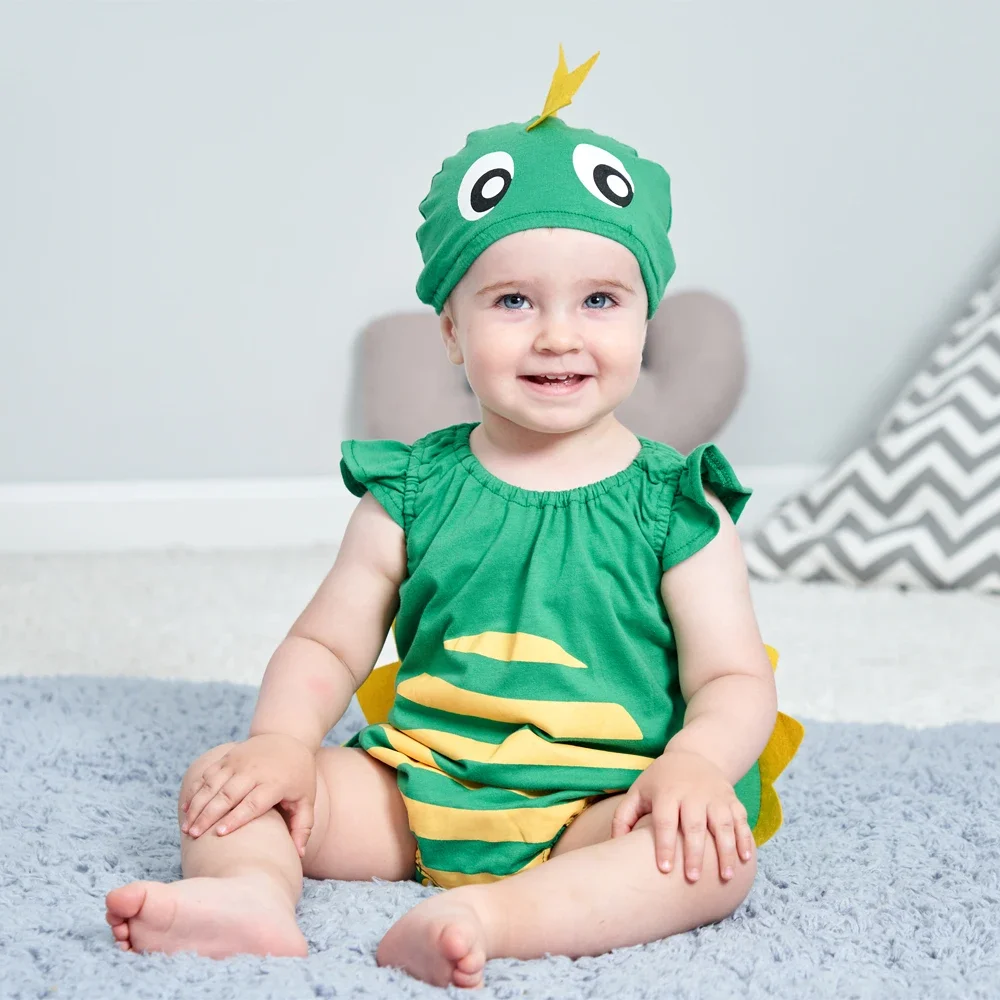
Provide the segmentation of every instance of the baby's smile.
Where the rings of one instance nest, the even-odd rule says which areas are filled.
[[[520,375],[518,379],[531,387],[531,391],[548,396],[565,396],[577,392],[593,376],[580,373],[562,373],[556,374]]]

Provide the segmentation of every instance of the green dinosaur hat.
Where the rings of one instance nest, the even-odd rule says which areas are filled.
[[[649,318],[653,317],[676,266],[668,235],[672,217],[669,176],[660,164],[639,157],[634,148],[589,130],[570,127],[554,116],[557,109],[567,106],[600,53],[569,73],[561,44],[559,62],[541,115],[529,123],[513,122],[469,133],[462,151],[445,159],[419,209],[424,220],[416,234],[424,265],[416,286],[418,298],[440,313],[448,296],[476,258],[491,244],[514,232],[547,226],[584,230],[615,240],[631,251],[637,259],[647,293]]]

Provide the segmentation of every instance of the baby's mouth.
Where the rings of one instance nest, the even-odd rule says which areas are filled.
[[[590,376],[575,373],[564,375],[533,375],[519,376],[536,384],[545,385],[573,385],[577,384]]]

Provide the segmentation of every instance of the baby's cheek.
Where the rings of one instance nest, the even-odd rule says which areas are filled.
[[[516,357],[509,351],[498,345],[492,348],[485,345],[477,345],[474,349],[470,348],[465,355],[465,369],[468,380],[473,389],[489,392],[492,387],[495,391],[505,383],[514,380],[520,370]]]
[[[637,386],[641,372],[641,367],[637,365],[610,362],[599,368],[599,387],[603,397],[612,402],[616,406],[630,396]]]

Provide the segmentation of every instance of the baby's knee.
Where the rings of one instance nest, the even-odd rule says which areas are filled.
[[[755,880],[757,869],[757,847],[752,841],[750,859],[744,860],[734,853],[731,864],[733,875],[727,879],[721,875],[722,864],[713,834],[706,828],[703,834],[701,858],[692,858],[689,854],[688,843],[682,828],[676,829],[671,876],[688,880],[686,871],[692,861],[698,866],[699,876],[695,884],[701,883],[709,894],[713,913],[710,919],[718,920],[730,915],[747,897]],[[649,828],[650,845],[655,854],[655,837],[652,814],[645,814],[635,825],[634,829]]]
[[[714,922],[728,917],[741,905],[748,895],[755,879],[757,867],[757,847],[751,842],[751,857],[745,861],[735,852],[722,861],[713,834],[707,828],[704,834],[703,851],[699,872],[699,882],[705,881],[707,913],[705,922]],[[680,878],[688,878],[681,866],[687,867],[687,855],[688,847],[682,831],[678,830],[674,870]],[[732,877],[724,878],[720,869],[726,862],[733,868]],[[694,858],[696,865],[700,859]]]

